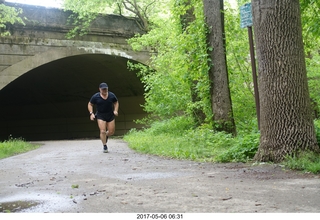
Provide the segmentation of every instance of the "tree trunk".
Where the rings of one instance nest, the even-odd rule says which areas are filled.
[[[224,131],[228,133],[236,134],[236,129],[233,116],[232,106],[230,92],[226,58],[225,47],[224,19],[223,10],[223,0],[203,0],[204,8],[204,13],[209,30],[208,34],[207,39],[209,46],[214,49],[208,52],[211,59],[212,63],[210,63],[209,78],[211,81],[211,96],[212,108],[214,119],[215,124],[218,131]]]
[[[252,5],[258,63],[259,81],[259,90],[261,110],[260,115],[260,145],[257,153],[254,158],[259,161],[269,161],[280,162],[287,155],[303,150],[320,151],[317,143],[311,108],[309,95],[302,37],[302,29],[301,24],[299,0],[252,0]]]

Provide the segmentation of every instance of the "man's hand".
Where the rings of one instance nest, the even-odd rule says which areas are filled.
[[[114,115],[117,116],[118,116],[118,111],[114,111]]]
[[[95,119],[95,114],[92,113],[90,116],[90,120],[94,121]]]

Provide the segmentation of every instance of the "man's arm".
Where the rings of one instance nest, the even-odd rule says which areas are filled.
[[[93,112],[93,107],[94,105],[92,103],[88,102],[88,110],[90,115],[90,119],[93,120],[94,120],[95,116]]]
[[[118,101],[114,103],[114,115],[117,116],[118,116],[119,102]]]

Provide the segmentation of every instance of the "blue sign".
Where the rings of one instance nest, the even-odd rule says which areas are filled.
[[[240,7],[240,22],[241,28],[245,28],[248,27],[253,26],[252,15],[252,10],[251,3],[248,3]]]

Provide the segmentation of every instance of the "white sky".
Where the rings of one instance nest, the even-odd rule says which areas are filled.
[[[59,8],[61,6],[61,2],[63,1],[59,0],[4,0],[7,2],[12,2],[25,4],[36,5],[50,7],[54,7]]]
[[[62,0],[4,0],[8,2],[13,2],[27,4],[43,6],[50,7],[54,7],[59,8],[61,6]],[[236,0],[229,0],[230,3],[231,1],[234,5],[236,2]]]

